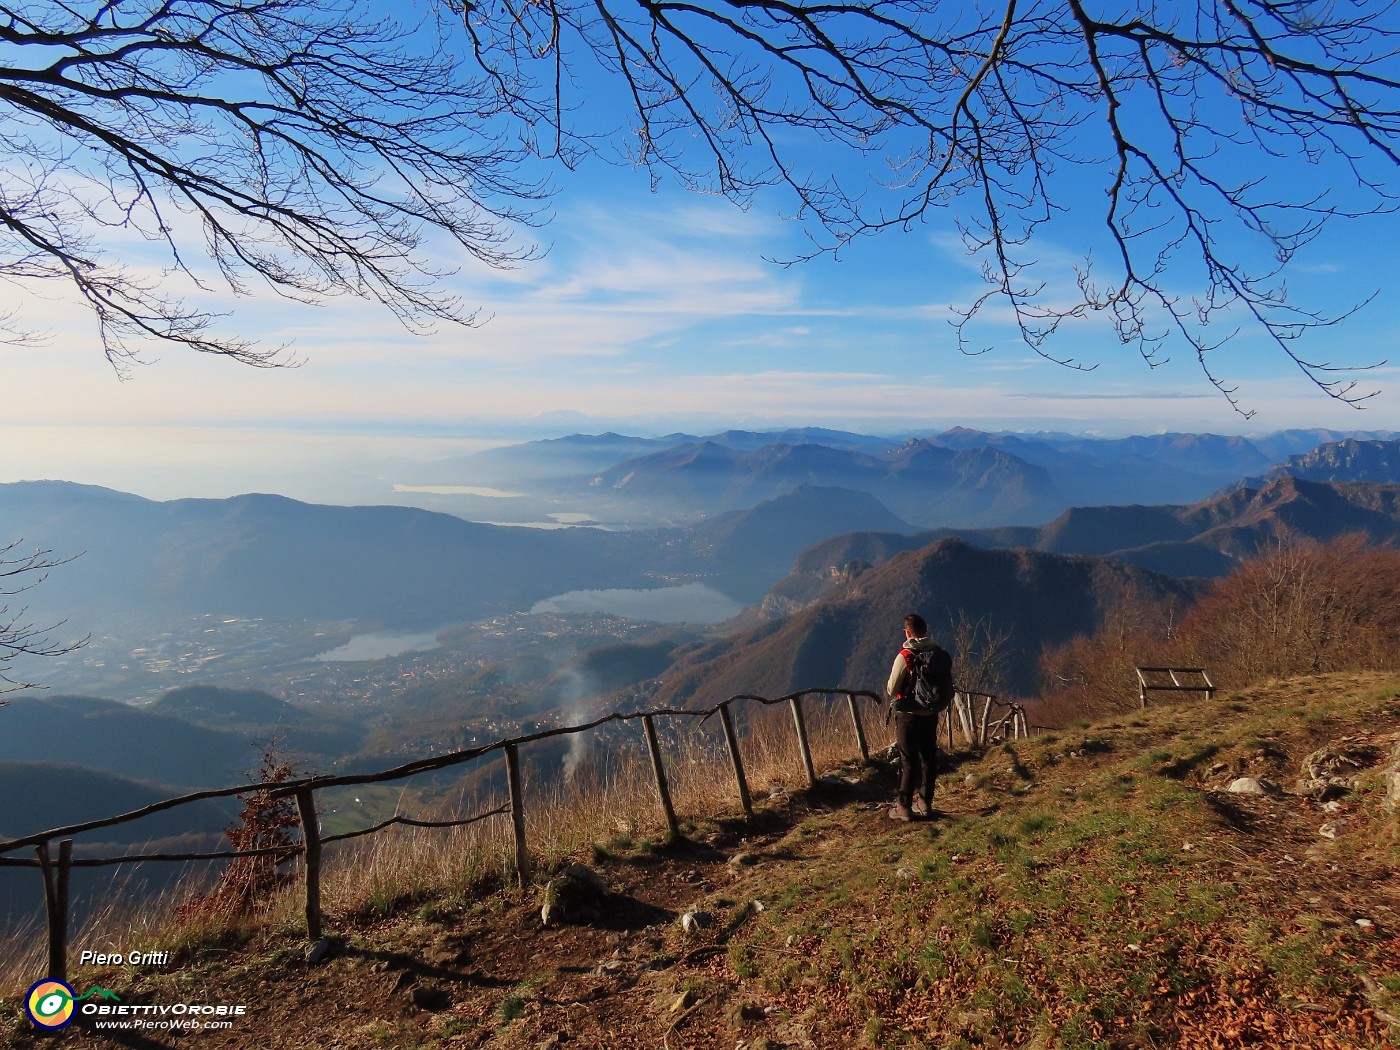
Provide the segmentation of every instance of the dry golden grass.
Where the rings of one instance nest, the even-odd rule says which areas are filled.
[[[446,831],[401,828],[366,838],[359,846],[338,852],[328,863],[322,898],[328,914],[385,914],[409,901],[435,897],[465,901],[513,877],[514,849],[507,817]],[[571,777],[524,776],[526,835],[535,864],[546,871],[566,860],[587,857],[593,850],[664,842],[667,830],[648,756],[639,738],[633,746],[592,755],[580,763]],[[716,718],[702,724],[688,719],[663,728],[661,745],[668,786],[678,818],[716,817],[741,813],[738,791]],[[760,711],[748,724],[741,743],[746,779],[753,796],[806,783],[790,712],[783,707]],[[842,702],[804,704],[809,744],[816,769],[830,768],[858,753],[849,714]],[[464,797],[439,819],[461,818],[500,806],[504,797]],[[889,743],[887,731],[869,708],[862,717],[873,750]]]
[[[322,910],[334,921],[385,916],[408,906],[436,901],[451,904],[473,900],[514,879],[514,844],[507,814],[455,829],[392,828],[327,850],[322,883]],[[639,734],[625,745],[598,749],[568,777],[530,768],[528,747],[523,750],[526,835],[536,869],[548,871],[569,859],[587,859],[594,851],[662,844],[668,831],[646,749]],[[152,900],[117,891],[69,936],[69,945],[121,943],[126,949],[181,952],[185,947],[245,941],[263,931],[294,929],[304,922],[304,896],[299,880],[253,915],[192,914],[177,918],[181,905],[208,887],[184,884]],[[722,817],[743,812],[718,718],[658,720],[663,759],[674,808],[680,820]],[[747,712],[740,745],[749,789],[755,798],[806,782],[789,707],[781,705]],[[816,770],[828,769],[858,754],[845,698],[804,702],[808,740]],[[35,922],[0,939],[0,995],[20,992],[46,969],[46,940],[39,916]],[[428,817],[461,820],[502,806],[505,792],[488,790],[464,794]],[[888,745],[891,737],[875,708],[865,705],[861,714],[871,751]]]

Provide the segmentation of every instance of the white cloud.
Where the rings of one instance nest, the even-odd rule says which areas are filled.
[[[1396,398],[1389,394],[1358,413],[1329,401],[1261,348],[1242,344],[1217,358],[1239,375],[1247,403],[1260,414],[1248,424],[1205,384],[1190,358],[1153,372],[1095,321],[1065,332],[1076,353],[1097,353],[1105,367],[1089,375],[1056,369],[1017,344],[1004,308],[990,307],[983,330],[999,352],[971,359],[953,351],[947,304],[985,292],[957,238],[936,238],[937,253],[889,239],[857,256],[865,262],[784,269],[761,261],[791,229],[770,216],[702,198],[634,195],[607,204],[562,202],[547,256],[502,273],[467,261],[453,285],[467,305],[482,307],[483,324],[469,330],[444,325],[428,338],[409,335],[380,306],[342,297],[315,309],[268,295],[245,299],[217,289],[200,300],[235,312],[223,327],[272,345],[291,339],[306,363],[299,369],[263,372],[173,349],[120,383],[99,356],[91,315],[54,283],[23,295],[24,321],[54,331],[47,350],[0,349],[9,437],[16,441],[8,478],[40,472],[172,495],[286,486],[292,494],[324,496],[337,477],[387,454],[423,458],[463,449],[464,435],[515,434],[536,416],[557,433],[600,426],[649,430],[804,424],[893,432],[947,426],[1125,431],[1160,428],[1233,430],[1305,425],[1384,429],[1400,427]],[[1041,258],[1072,277],[1074,257],[1042,245]],[[1393,344],[1394,331],[1382,313],[1371,332],[1376,346]],[[1400,368],[1392,366],[1361,377],[1394,383]],[[908,280],[915,265],[930,267],[927,280]],[[450,263],[451,248],[433,246]]]

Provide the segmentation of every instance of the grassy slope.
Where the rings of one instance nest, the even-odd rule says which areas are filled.
[[[250,944],[195,949],[167,972],[80,972],[134,1001],[162,1003],[217,988],[219,1000],[249,1002],[251,1014],[230,1032],[198,1036],[198,1045],[237,1047],[711,1047],[725,1050],[788,1047],[1394,1047],[1400,1034],[1400,967],[1397,818],[1385,805],[1380,771],[1400,743],[1400,680],[1372,674],[1265,684],[1241,695],[1153,710],[962,760],[940,783],[941,821],[898,826],[883,816],[893,776],[881,762],[818,790],[767,803],[754,823],[706,822],[689,827],[689,841],[661,850],[627,838],[599,846],[590,860],[620,894],[600,925],[540,928],[536,895],[503,893],[472,903],[426,897],[390,916],[334,917],[352,950],[321,967],[307,967],[291,924]],[[1381,759],[1337,813],[1295,796],[1248,798],[1221,790],[1240,772],[1292,786],[1308,753],[1344,737],[1368,738]],[[404,990],[414,982],[447,991],[451,1006],[428,1012],[409,1005]],[[714,925],[687,935],[675,919],[697,904],[714,914]],[[20,1047],[40,1044],[18,1021],[0,1032]],[[98,1045],[91,1033],[72,1031],[69,1046]],[[1335,840],[1318,834],[1328,821],[1339,822]],[[755,863],[726,863],[740,851]]]

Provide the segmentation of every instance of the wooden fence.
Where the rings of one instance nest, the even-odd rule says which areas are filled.
[[[1201,668],[1138,666],[1136,670],[1140,685],[1140,707],[1147,708],[1150,691],[1205,693],[1207,700],[1214,699],[1215,688],[1206,670]]]
[[[43,879],[48,935],[48,977],[66,981],[69,899],[68,886],[71,869],[156,861],[211,861],[271,855],[284,860],[301,854],[304,860],[306,934],[313,941],[321,939],[323,924],[320,889],[324,845],[374,833],[396,824],[428,828],[460,827],[509,813],[513,832],[515,872],[524,886],[531,868],[525,825],[520,747],[553,737],[590,731],[609,722],[641,721],[662,812],[671,834],[679,830],[655,726],[657,718],[697,718],[703,721],[718,713],[732,769],[739,802],[746,816],[753,817],[753,806],[730,705],[738,701],[753,701],[764,705],[789,704],[799,752],[809,787],[818,783],[806,729],[803,698],[813,695],[845,695],[861,759],[870,758],[857,700],[864,698],[881,705],[883,699],[871,691],[814,687],[773,699],[741,693],[707,710],[666,709],[627,713],[616,712],[580,725],[560,727],[416,761],[371,774],[313,777],[192,792],[111,817],[49,830],[0,842],[0,866],[37,867]],[[134,821],[151,814],[208,799],[242,795],[261,790],[270,798],[295,798],[302,840],[299,844],[238,851],[230,850],[195,853],[133,854],[103,858],[72,857],[73,835]],[[504,756],[509,801],[498,807],[460,820],[424,821],[397,815],[371,827],[322,838],[314,793],[325,788],[371,784],[401,779],[465,763],[497,751]],[[3,855],[29,847],[35,849],[35,859]],[[51,846],[57,841],[57,857]]]
[[[1030,723],[1023,705],[1013,702],[1003,702],[994,694],[959,690],[942,718],[940,736],[945,735],[950,752],[955,748],[954,734],[956,725],[968,747],[982,748],[998,740],[1028,738],[1034,733],[1048,731],[1048,728]]]

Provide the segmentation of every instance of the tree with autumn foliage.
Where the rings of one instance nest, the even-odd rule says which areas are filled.
[[[1129,599],[1111,608],[1099,630],[1046,651],[1041,658],[1042,718],[1064,721],[1125,711],[1140,703],[1136,666],[1159,665],[1205,668],[1217,686],[1240,688],[1264,679],[1356,670],[1400,669],[1400,549],[1370,544],[1365,535],[1351,534],[1326,542],[1286,540],[1248,560],[1184,611]]]
[[[275,786],[291,779],[294,774],[293,765],[281,760],[270,747],[263,755],[256,775],[257,787],[240,797],[244,805],[237,821],[224,831],[228,842],[236,852],[272,850],[251,856],[240,856],[231,860],[212,890],[189,901],[181,910],[186,915],[211,914],[229,917],[252,914],[267,907],[279,892],[293,880],[294,872],[278,865],[294,852],[298,844],[292,833],[300,821],[291,796],[275,796]]]
[[[1173,643],[1181,610],[1175,603],[1153,602],[1131,589],[1109,607],[1099,628],[1091,635],[1080,635],[1045,651],[1040,660],[1041,702],[1038,717],[1042,720],[1065,722],[1080,718],[1096,718],[1126,709],[1139,703],[1136,666],[1163,663]]]
[[[1239,570],[1217,583],[1186,615],[1181,626],[1181,646],[1200,666],[1210,667],[1223,685],[1241,686],[1261,679],[1352,670],[1400,668],[1400,549],[1370,545],[1363,534],[1350,534],[1326,543],[1286,541],[1245,563]]]

